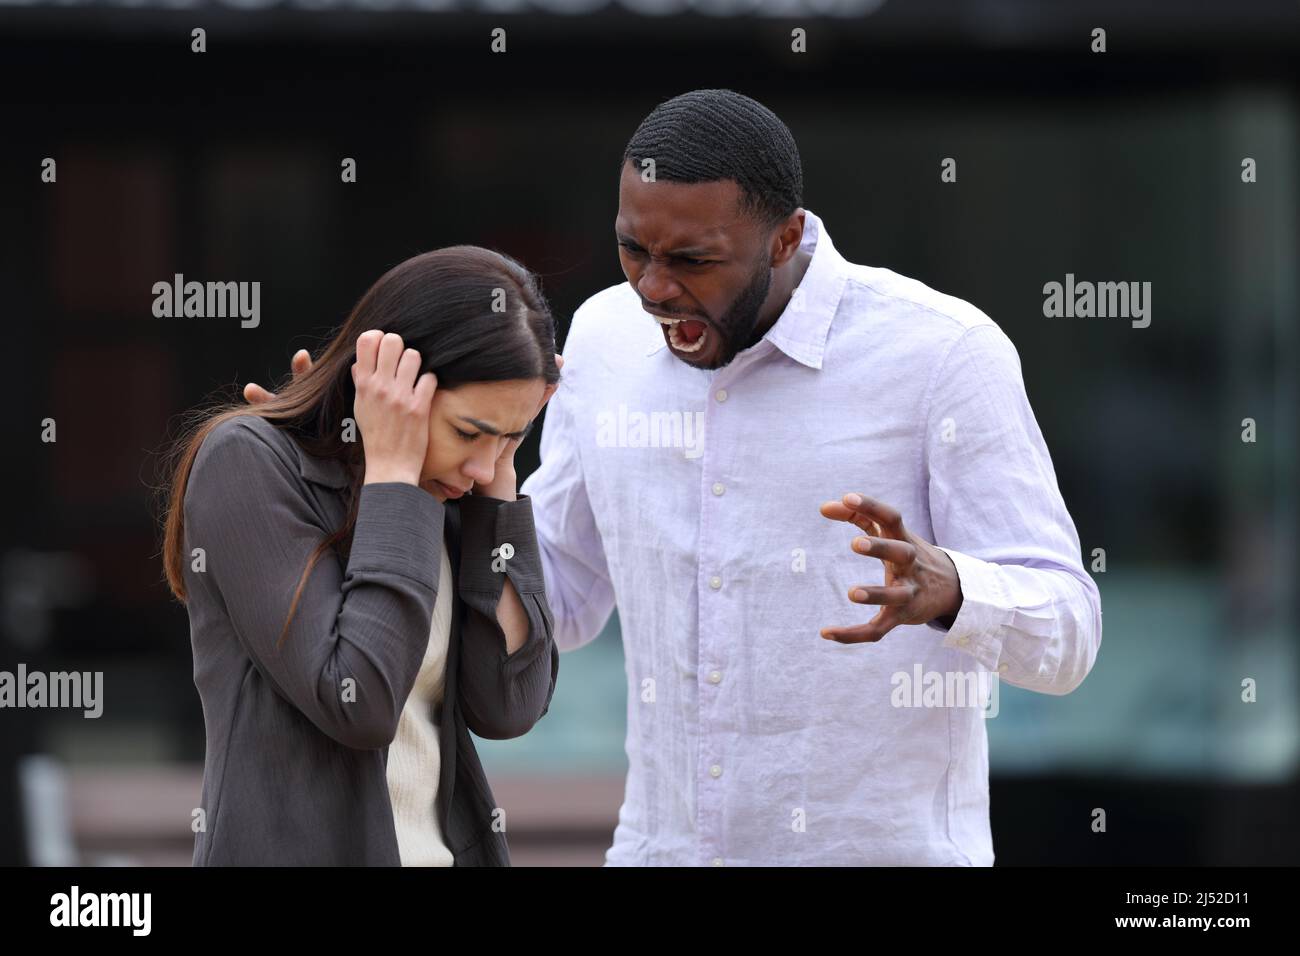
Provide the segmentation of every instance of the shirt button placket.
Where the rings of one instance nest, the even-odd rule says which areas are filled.
[[[721,803],[717,788],[721,784],[711,784],[722,776],[722,767],[714,762],[708,769],[711,780],[699,789],[702,847],[706,854],[711,849],[715,852],[721,849],[719,810]],[[705,601],[700,616],[701,638],[708,634],[715,634],[717,630],[712,624],[713,610]],[[708,721],[712,731],[712,712],[717,706],[718,698],[716,693],[709,695],[701,695],[702,716]],[[717,742],[709,731],[703,734],[701,755],[717,748]],[[712,574],[708,581],[710,590],[716,594],[722,589],[723,581],[719,574]],[[709,487],[713,496],[718,499],[726,493],[725,484],[715,480]],[[726,388],[717,388],[712,394],[717,404],[727,402],[728,394]],[[715,669],[708,673],[708,683],[714,687],[721,683],[721,672]],[[711,658],[714,652],[711,646],[700,646],[701,661]],[[725,864],[722,856],[712,856],[712,865],[721,866]],[[703,561],[710,562],[716,558],[713,554],[702,554]],[[707,453],[704,462],[705,469],[710,466]],[[713,538],[717,540],[716,523],[710,522],[715,528]],[[703,535],[700,541],[708,548]]]

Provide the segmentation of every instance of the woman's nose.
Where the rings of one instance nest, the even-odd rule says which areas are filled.
[[[477,483],[488,484],[493,480],[495,469],[495,458],[490,455],[484,455],[474,456],[467,460],[463,469],[465,475]]]

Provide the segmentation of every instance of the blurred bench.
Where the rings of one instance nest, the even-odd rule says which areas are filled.
[[[200,803],[202,765],[151,765],[140,767],[79,767],[66,769],[66,814],[73,844],[83,865],[191,866],[194,839],[189,827],[193,810]],[[504,809],[513,862],[517,866],[601,866],[613,832],[623,793],[622,776],[578,776],[497,775],[490,782],[497,800]]]

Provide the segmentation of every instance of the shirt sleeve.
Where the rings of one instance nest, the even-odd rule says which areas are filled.
[[[217,426],[205,439],[192,468],[185,497],[186,561],[194,548],[204,548],[204,572],[186,571],[193,601],[199,588],[214,590],[250,660],[274,687],[321,731],[346,746],[361,749],[381,749],[394,739],[402,710],[419,671],[427,644],[439,573],[445,507],[433,497],[410,483],[381,483],[362,485],[352,545],[345,569],[333,549],[327,549],[308,576],[282,644],[279,639],[298,583],[316,546],[337,529],[325,528],[306,498],[295,466],[253,429],[235,419]]]
[[[602,541],[587,494],[579,448],[575,407],[580,380],[580,360],[565,359],[564,382],[548,402],[540,444],[541,466],[520,486],[533,500],[539,546],[550,605],[555,618],[557,645],[561,651],[575,650],[598,636],[614,610],[615,598]]]
[[[558,650],[553,639],[554,627],[545,591],[530,499],[522,495],[512,502],[486,496],[469,495],[459,500],[461,548],[458,590],[468,610],[461,627],[462,650],[459,659],[457,697],[469,729],[484,739],[506,739],[522,736],[548,711],[558,676]],[[510,654],[496,611],[508,577],[525,611],[529,626],[525,642]],[[509,544],[508,557],[501,551]]]
[[[1026,396],[1019,359],[1012,342],[994,323],[971,326],[952,346],[934,374],[927,418],[928,497],[935,543],[950,556],[959,574],[963,603],[944,639],[944,646],[961,649],[1008,683],[1038,692],[1061,695],[1077,688],[1092,668],[1102,639],[1100,596],[1095,583],[1082,567],[1078,534],[1060,494],[1050,456]]]

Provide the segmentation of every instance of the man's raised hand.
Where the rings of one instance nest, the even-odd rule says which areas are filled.
[[[267,390],[255,383],[250,382],[243,388],[243,397],[250,404],[260,404],[275,397],[275,393]],[[305,349],[301,349],[291,358],[291,368],[293,379],[298,379],[312,367],[312,360],[309,352]]]
[[[825,518],[851,523],[867,534],[853,539],[849,546],[857,553],[881,559],[885,568],[884,585],[857,585],[849,590],[849,599],[855,603],[881,606],[879,611],[867,624],[844,627],[826,627],[821,630],[821,637],[843,643],[876,642],[899,624],[924,624],[936,619],[949,626],[963,604],[959,577],[950,558],[943,551],[905,529],[900,513],[891,506],[862,495],[846,494],[841,501],[827,501],[819,510]]]

